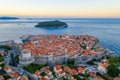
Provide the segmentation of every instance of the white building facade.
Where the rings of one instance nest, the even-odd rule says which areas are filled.
[[[29,50],[22,50],[22,52],[19,57],[19,64],[24,65],[26,65],[34,62],[34,56],[32,56]]]

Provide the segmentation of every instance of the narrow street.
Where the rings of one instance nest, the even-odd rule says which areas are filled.
[[[37,80],[37,78],[30,73],[21,68],[11,66],[11,68],[13,68],[16,72],[20,73],[24,73],[24,75],[29,76],[31,80]]]

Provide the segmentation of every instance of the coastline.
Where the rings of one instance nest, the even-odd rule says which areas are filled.
[[[36,23],[37,24],[40,20],[41,19],[37,20],[30,20],[22,19],[11,21],[10,20],[8,24],[8,21],[0,21],[1,22],[0,25],[1,25],[0,30],[0,34],[4,34],[4,36],[2,35],[0,35],[1,39],[0,41],[13,40],[14,40],[19,43],[20,42],[22,41],[18,38],[22,36],[22,35],[26,35],[35,34],[33,35],[42,34],[60,34],[64,33],[71,34],[86,34],[93,35],[99,39],[103,47],[107,48],[115,52],[118,57],[120,54],[119,55],[120,51],[119,48],[120,46],[116,44],[119,44],[120,42],[119,33],[118,33],[120,29],[119,29],[118,25],[119,27],[119,22],[120,20],[119,19],[111,20],[113,19],[108,20],[110,19],[100,19],[100,21],[98,17],[98,19],[90,20],[92,19],[86,20],[88,19],[83,20],[81,19],[77,19],[77,22],[76,19],[69,20],[67,19],[64,20],[60,19],[61,20],[67,23],[68,23],[69,27],[64,29],[43,29],[39,28],[39,29],[34,27]],[[47,21],[43,19],[42,19],[41,21]],[[20,23],[22,25],[17,25]],[[28,30],[29,30],[29,32],[25,31]],[[53,19],[49,19],[47,20],[51,20]],[[5,22],[4,23],[4,24],[1,23]],[[114,36],[114,38],[111,37]],[[25,25],[27,26],[22,26]],[[9,25],[11,26],[8,26]],[[22,34],[19,34],[20,33]]]

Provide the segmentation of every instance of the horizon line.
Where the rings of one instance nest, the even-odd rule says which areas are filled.
[[[117,17],[118,16],[114,17],[106,16],[107,17],[103,16],[94,17],[86,16],[87,17],[83,16],[26,16],[14,15],[0,15],[0,17],[19,17],[24,18],[22,17],[26,18],[24,17],[29,18],[120,18],[119,16]]]

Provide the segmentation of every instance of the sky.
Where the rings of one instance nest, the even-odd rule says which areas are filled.
[[[39,16],[43,17],[45,16],[54,17],[58,16],[59,17],[120,17],[120,0],[0,0],[0,16]]]

